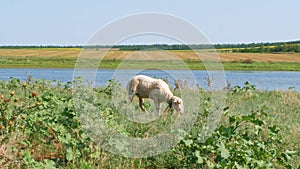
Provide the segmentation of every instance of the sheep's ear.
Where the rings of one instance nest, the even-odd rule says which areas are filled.
[[[181,100],[180,99],[176,99],[176,103],[180,104],[181,102]]]

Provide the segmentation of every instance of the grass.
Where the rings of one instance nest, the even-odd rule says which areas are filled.
[[[188,65],[188,69],[197,69],[201,70],[205,69],[204,64],[200,61],[198,56],[192,51],[108,51],[98,68],[107,68],[114,69],[120,67],[129,69],[142,68],[157,68],[164,67],[167,69],[178,69],[178,66],[182,63],[181,60]],[[0,68],[72,68],[76,65],[76,60],[81,51],[79,48],[41,48],[37,49],[0,49]],[[277,70],[296,71],[300,71],[300,54],[286,53],[280,53],[276,54],[268,53],[217,53],[219,56],[225,70]],[[94,50],[88,49],[83,52],[81,56],[94,61],[97,63],[97,57],[103,55],[107,51],[101,50]],[[201,57],[209,56],[215,54],[199,52]],[[126,57],[127,59],[126,64],[120,64]],[[186,69],[187,67],[181,66],[179,69]],[[210,63],[214,63],[213,59]]]
[[[76,61],[74,58],[69,58],[49,57],[0,57],[0,62],[1,68],[70,68],[74,67],[74,65]]]
[[[92,115],[93,122],[87,123],[92,126],[97,124],[100,116],[107,126],[116,130],[124,135],[141,138],[150,138],[171,125],[177,117],[177,113],[169,113],[164,118],[160,117],[153,122],[142,124],[128,120],[120,111],[119,106],[130,104],[135,111],[139,109],[136,101],[129,103],[123,89],[112,80],[108,86],[91,89],[81,85],[80,80],[65,84],[43,80],[36,80],[28,78],[27,82],[12,78],[9,82],[1,81],[0,86],[0,166],[6,168],[81,168],[85,169],[102,168],[206,168],[210,167],[221,168],[228,168],[243,167],[250,168],[269,167],[282,168],[289,165],[295,168],[300,165],[299,159],[300,151],[299,147],[300,133],[299,127],[300,101],[300,94],[292,90],[284,91],[264,91],[256,90],[254,86],[248,83],[243,86],[235,86],[225,90],[226,97],[224,113],[221,121],[212,135],[204,142],[199,142],[200,134],[207,116],[213,112],[212,103],[213,94],[218,94],[218,91],[209,91],[199,88],[200,105],[195,117],[196,123],[177,146],[162,154],[146,158],[126,158],[116,154],[110,153],[97,146],[92,138],[87,134],[82,121],[82,113]],[[127,146],[113,140],[106,140],[111,144],[124,151]],[[145,104],[148,110],[153,108],[147,99]],[[121,98],[117,105],[113,101],[114,97]],[[179,96],[180,91],[172,91]],[[113,94],[117,88],[118,95]],[[79,91],[72,95],[75,89]],[[188,92],[190,89],[181,89]],[[101,139],[106,135],[100,135]]]
[[[285,147],[285,149],[292,149],[296,150],[300,153],[300,149],[298,140],[300,140],[300,130],[299,126],[300,120],[300,94],[292,90],[287,91],[256,91],[240,92],[240,94],[237,94],[238,97],[227,96],[227,104],[229,108],[229,112],[240,115],[248,112],[256,112],[262,108],[271,116],[269,123],[278,125],[281,129],[284,134],[284,140],[281,146]]]
[[[206,69],[204,65],[201,61],[195,60],[183,60],[186,65],[181,65],[182,62],[158,61],[139,60],[133,61],[128,61],[122,64],[122,60],[114,59],[104,59],[99,66],[99,68],[113,69],[117,68],[132,69],[145,68],[149,68],[160,69],[158,68],[167,69],[181,69],[202,70]],[[0,68],[74,68],[76,62],[76,58],[70,58],[48,57],[0,57]],[[246,63],[243,61],[230,61],[228,62],[222,62],[222,66],[224,67],[224,70],[266,70],[295,71],[300,71],[300,63],[296,62],[256,62]],[[96,59],[94,63],[99,63]],[[214,64],[213,60],[211,63]]]
[[[262,62],[244,63],[243,61],[241,62],[223,62],[224,69],[227,70],[263,70],[270,71],[274,70],[283,71],[300,71],[300,63],[294,62]]]

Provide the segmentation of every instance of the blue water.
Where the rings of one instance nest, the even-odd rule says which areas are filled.
[[[257,89],[268,90],[287,90],[290,88],[294,88],[295,90],[300,92],[300,72],[282,71],[225,71],[225,80],[231,84],[232,87],[237,85],[242,86],[247,81],[251,84],[255,84]],[[201,87],[206,88],[207,86],[207,79],[208,75],[207,71],[199,70],[186,71],[184,70],[171,70],[167,71],[155,70],[145,70],[141,71],[137,70],[120,70],[102,69],[95,72],[96,78],[91,78],[95,80],[94,84],[98,86],[106,85],[108,80],[114,78],[119,81],[123,84],[125,84],[129,77],[135,74],[143,74],[154,77],[163,78],[167,77],[168,81],[172,84],[173,82],[172,78],[186,80],[191,84],[195,83]],[[30,69],[0,68],[0,80],[9,80],[11,76],[25,81],[30,74],[34,78],[40,79],[53,80],[58,80],[64,82],[72,81],[74,73],[74,69]],[[84,71],[78,73],[78,70],[75,71],[75,76],[81,74],[82,72],[84,77]],[[212,76],[213,81],[219,80]]]

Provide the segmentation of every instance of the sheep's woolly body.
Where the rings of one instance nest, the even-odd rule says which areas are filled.
[[[171,108],[171,102],[176,100],[177,98],[178,103],[183,101],[181,99],[173,95],[169,88],[169,86],[164,81],[160,79],[155,79],[147,76],[141,75],[137,75],[139,76],[135,76],[128,82],[127,89],[129,95],[129,99],[132,101],[133,98],[136,94],[139,98],[140,102],[140,106],[142,110],[145,110],[142,104],[143,102],[143,98],[149,98],[153,100],[155,104],[157,110],[159,114],[160,112],[159,110],[161,102],[165,102],[169,103]],[[183,110],[183,105],[182,108]]]
[[[170,90],[169,87],[163,80],[159,79],[154,79],[146,76],[140,75],[134,77],[131,82],[133,84],[129,86],[136,86],[135,94],[139,97],[145,98],[149,98],[154,99],[150,97],[154,94],[156,94],[156,98],[157,96],[159,100],[162,101],[168,102],[171,98],[173,95]],[[155,93],[155,89],[157,90]]]

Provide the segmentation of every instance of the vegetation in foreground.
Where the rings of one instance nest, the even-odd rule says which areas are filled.
[[[29,78],[26,82],[12,78],[9,82],[1,81],[0,88],[0,167],[5,168],[45,168],[49,169],[60,168],[80,168],[84,169],[101,168],[239,168],[299,168],[299,144],[300,137],[299,128],[300,94],[292,90],[286,91],[257,91],[254,85],[247,83],[243,86],[228,87],[226,94],[227,95],[226,104],[221,122],[212,135],[204,142],[200,141],[200,132],[204,125],[204,121],[211,112],[211,93],[217,91],[206,91],[200,88],[201,100],[200,110],[197,114],[196,122],[184,139],[175,147],[164,153],[153,157],[145,158],[127,158],[114,154],[109,153],[98,147],[84,130],[74,106],[74,100],[72,96],[72,83],[64,84],[42,80],[36,80]],[[137,124],[129,121],[119,114],[111,99],[112,95],[112,89],[117,83],[111,80],[108,86],[101,88],[94,88],[96,95],[92,100],[108,126],[119,129],[122,134],[143,138],[152,136],[146,134],[151,126],[164,127],[176,117],[176,113],[168,114],[165,121],[161,118],[149,124]],[[86,88],[79,80],[74,83],[84,90]],[[88,92],[81,97],[90,97]],[[119,145],[118,148],[126,148],[126,145]]]

